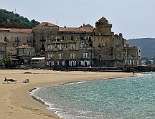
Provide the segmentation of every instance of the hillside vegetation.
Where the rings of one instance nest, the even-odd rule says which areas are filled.
[[[29,19],[19,15],[19,14],[8,11],[4,9],[0,9],[0,28],[30,28],[34,27],[39,24],[39,22],[34,20],[33,18],[33,20],[29,20]]]

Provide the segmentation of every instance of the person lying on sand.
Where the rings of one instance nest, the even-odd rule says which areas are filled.
[[[12,79],[7,79],[6,76],[4,82],[8,82],[7,83],[11,82],[16,83],[16,80]]]
[[[25,83],[29,83],[29,79],[26,79],[22,82]]]

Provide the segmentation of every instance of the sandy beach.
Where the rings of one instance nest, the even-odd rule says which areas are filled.
[[[58,117],[53,113],[46,110],[46,106],[45,106],[40,103],[36,101],[29,95],[29,91],[36,87],[38,87],[48,85],[53,85],[62,84],[67,82],[80,81],[85,80],[106,79],[121,77],[126,77],[133,76],[133,74],[132,73],[112,72],[66,72],[60,72],[45,70],[0,70],[0,119],[58,119]],[[17,80],[17,84],[11,83],[7,84],[3,82],[3,81],[5,77],[10,78]],[[25,84],[21,82],[24,80],[29,78],[30,82],[31,83]]]

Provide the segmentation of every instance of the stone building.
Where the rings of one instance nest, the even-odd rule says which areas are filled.
[[[47,65],[55,67],[123,67],[127,65],[130,66],[135,66],[139,65],[140,57],[140,51],[137,47],[133,47],[129,46],[126,39],[124,39],[122,34],[114,34],[111,30],[112,26],[105,17],[103,17],[95,23],[95,27],[88,24],[84,24],[79,27],[61,27],[57,25],[46,22],[40,24],[32,29],[26,29],[4,28],[0,28],[0,60],[4,58],[4,56],[10,57],[12,61],[14,60],[19,62],[28,63],[32,57],[36,56],[38,58],[46,58]]]
[[[88,24],[86,26],[85,24],[79,27],[60,27],[56,25],[49,23],[46,22],[42,23],[33,29],[34,40],[33,42],[36,52],[38,56],[46,56],[47,64],[51,66],[62,67],[120,67],[124,66],[130,57],[131,56],[133,57],[135,65],[138,65],[137,52],[138,49],[128,46],[127,41],[123,38],[122,34],[116,35],[118,34],[114,34],[111,30],[112,26],[112,24],[110,24],[106,18],[103,17],[97,21],[94,27]],[[127,50],[128,55],[125,55],[125,54]]]
[[[11,58],[11,60],[16,60],[17,56],[17,47],[24,45],[27,45],[32,46],[33,40],[33,38],[32,29],[23,29],[7,28],[0,28],[0,42],[3,42],[3,40],[6,44],[6,50],[7,56]]]
[[[6,54],[6,43],[4,42],[0,42],[0,66],[4,65],[3,64],[3,59],[5,58]]]
[[[131,67],[135,66],[140,65],[141,61],[140,62],[141,57],[141,53],[140,49],[134,46],[131,47],[127,46],[125,47],[124,48],[124,54],[126,59],[125,60],[125,65],[128,66],[133,66]]]
[[[33,47],[26,45],[20,45],[22,46],[18,46],[17,49],[17,56],[20,61],[20,64],[30,64],[31,60],[31,58],[35,56],[35,49]]]
[[[35,49],[37,57],[38,56],[45,56],[45,49],[46,45],[45,47],[46,44],[45,44],[48,38],[49,40],[50,36],[57,33],[57,31],[59,28],[58,26],[50,23],[44,22],[38,25],[39,26],[34,27],[32,33],[33,31],[33,46]]]

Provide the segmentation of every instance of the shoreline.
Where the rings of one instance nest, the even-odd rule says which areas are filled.
[[[81,71],[75,72],[58,72],[46,70],[10,70],[4,71],[6,70],[0,70],[0,79],[4,79],[4,77],[14,78],[17,80],[17,84],[0,84],[0,96],[1,94],[0,101],[0,105],[3,109],[0,109],[0,118],[15,119],[21,119],[21,118],[25,119],[29,118],[30,119],[60,119],[57,115],[46,109],[48,107],[35,100],[29,95],[29,91],[35,88],[36,87],[41,87],[49,85],[59,85],[68,83],[72,82],[94,80],[98,79],[105,80],[105,79],[109,80],[113,78],[120,78],[133,76],[133,74],[132,73],[116,72],[79,72]],[[27,78],[31,79],[29,84],[25,84],[21,83],[22,80]],[[32,74],[26,74],[23,72],[32,72]]]
[[[63,119],[63,117],[62,117],[57,113],[51,110],[50,107],[51,104],[45,101],[41,98],[34,95],[36,90],[37,92],[40,88],[45,87],[50,87],[54,85],[44,85],[40,87],[35,87],[29,91],[29,95],[36,101],[40,103],[45,106],[46,106],[45,110],[46,109],[50,111],[50,113],[54,113],[57,117],[58,115],[58,119]],[[85,81],[80,81],[66,82],[62,84],[57,84],[57,86],[66,85],[73,85],[77,83],[84,83],[88,81],[96,81],[94,80],[83,80]],[[123,78],[129,78],[127,77],[117,77],[113,78],[101,79],[95,79],[98,80],[114,80],[120,78],[118,79]],[[132,77],[134,76],[130,76],[128,77]]]

